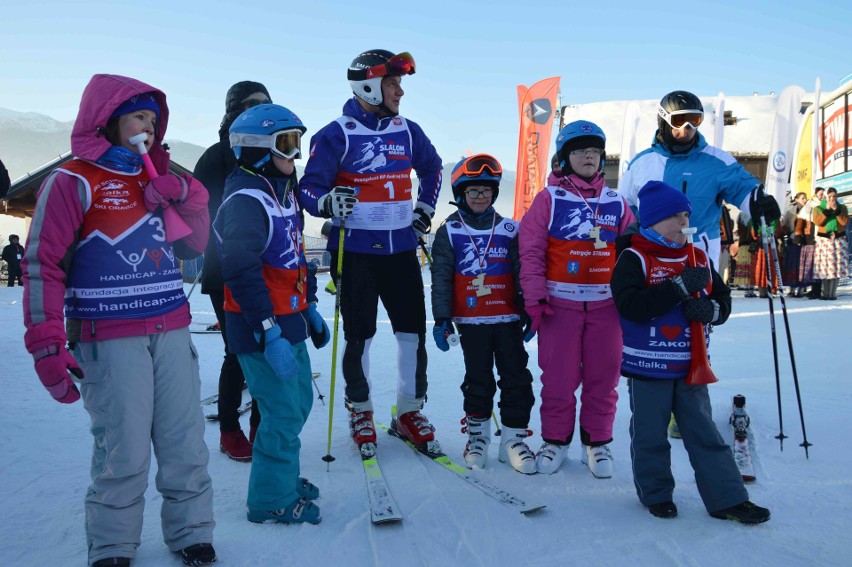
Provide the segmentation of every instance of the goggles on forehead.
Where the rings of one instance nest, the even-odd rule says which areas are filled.
[[[236,133],[232,133],[230,137],[230,143],[231,147],[249,147],[268,148],[275,155],[287,159],[297,159],[301,158],[300,146],[301,138],[301,131],[297,129],[291,129],[277,132],[271,135],[263,135]]]
[[[241,104],[246,108],[251,108],[258,105],[271,103],[271,99],[261,92],[257,92],[250,95],[241,101]]]
[[[412,55],[408,52],[402,52],[389,59],[387,62],[366,69],[366,79],[381,77],[388,75],[407,75],[415,73],[416,66]]]
[[[497,159],[487,154],[477,154],[463,161],[462,165],[452,173],[451,183],[455,184],[462,176],[475,177],[480,175],[487,169],[493,175],[502,175],[502,167]]]
[[[679,110],[670,113],[661,107],[658,109],[660,115],[672,128],[679,129],[688,125],[695,129],[697,129],[703,121],[703,111],[695,109]]]

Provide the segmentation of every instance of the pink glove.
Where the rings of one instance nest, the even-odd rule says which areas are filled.
[[[161,207],[165,208],[169,206],[171,202],[182,202],[186,199],[188,192],[188,184],[180,177],[169,174],[151,180],[144,189],[144,198],[146,207],[149,211],[153,211]]]
[[[542,317],[545,315],[553,315],[553,308],[545,301],[544,303],[536,303],[525,305],[524,309],[529,318],[528,329],[524,337],[525,342],[529,342],[535,335],[541,323]]]
[[[67,350],[57,345],[50,345],[33,353],[35,364],[35,369],[42,383],[54,399],[62,403],[71,404],[80,399],[80,393],[70,376],[69,371],[79,379],[83,379],[84,373],[75,360]]]

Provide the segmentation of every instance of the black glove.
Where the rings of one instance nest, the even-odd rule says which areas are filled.
[[[776,200],[772,197],[764,193],[762,184],[752,192],[749,199],[749,211],[755,225],[758,226],[760,217],[765,218],[766,222],[769,223],[780,218],[781,214],[779,206]]]
[[[355,189],[351,187],[341,186],[336,186],[327,194],[321,197],[318,201],[318,206],[320,214],[326,218],[335,217],[341,219],[346,219],[352,212],[358,201]]]
[[[710,269],[706,268],[692,267],[687,267],[677,276],[671,280],[677,287],[678,292],[685,298],[690,296],[694,293],[710,285],[711,279]]]
[[[435,212],[433,208],[424,203],[418,202],[416,207],[413,212],[412,228],[415,232],[418,239],[429,233],[431,229],[431,219]]]
[[[792,241],[795,246],[799,246],[800,247],[804,245],[805,240],[803,235],[794,235]]]
[[[690,320],[706,323],[711,323],[719,318],[719,312],[718,304],[711,300],[706,298],[691,298],[682,303],[683,314]]]

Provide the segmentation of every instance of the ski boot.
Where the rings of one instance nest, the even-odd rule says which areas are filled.
[[[544,474],[553,474],[558,470],[566,456],[569,444],[558,444],[545,441],[542,445],[537,454],[535,460],[536,468],[537,472]]]
[[[434,434],[435,430],[426,417],[418,410],[413,411],[409,411],[398,416],[394,413],[390,429],[400,437],[408,441],[412,444],[420,451],[434,459],[444,454]]]
[[[318,524],[321,520],[320,508],[305,498],[298,497],[286,507],[275,510],[261,510],[249,508],[247,514],[247,518],[250,522],[257,523],[282,523],[286,524],[301,523],[305,523]]]
[[[370,410],[366,411],[351,411],[349,419],[350,431],[353,440],[358,447],[363,459],[369,459],[375,456],[377,439],[373,419],[373,412]]]
[[[490,419],[488,417],[476,416],[472,414],[468,414],[461,421],[462,426],[461,433],[467,433],[469,437],[463,454],[465,462],[468,468],[475,470],[479,470],[484,469],[487,461],[487,454],[491,439]]]
[[[523,474],[535,474],[537,471],[536,460],[536,456],[530,449],[524,440],[533,433],[527,429],[520,429],[503,427],[500,445],[499,458],[499,462],[508,462],[517,471]]]
[[[596,478],[611,478],[613,474],[612,457],[608,444],[596,446],[584,445],[581,455],[581,461],[588,466],[589,469]]]

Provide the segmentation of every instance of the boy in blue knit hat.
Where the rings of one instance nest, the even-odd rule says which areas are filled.
[[[672,412],[676,417],[704,505],[712,517],[756,524],[769,520],[770,511],[750,502],[730,447],[725,443],[713,421],[707,386],[686,384],[691,364],[690,323],[696,321],[708,326],[726,322],[731,310],[730,290],[712,266],[705,253],[691,244],[686,230],[692,208],[686,195],[663,182],[650,180],[638,193],[639,202],[640,232],[629,236],[629,243],[619,257],[613,272],[611,288],[620,317],[623,337],[622,375],[629,379],[630,405],[632,414],[630,427],[632,468],[638,497],[655,517],[672,518],[678,514],[673,500],[674,480],[671,471],[667,426]]]

